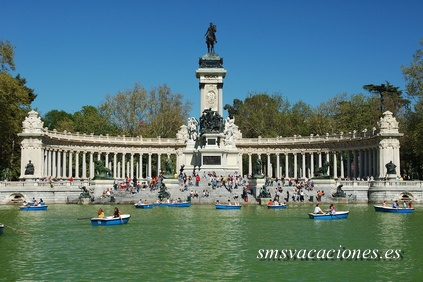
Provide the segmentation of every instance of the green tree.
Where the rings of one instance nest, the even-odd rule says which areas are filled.
[[[234,108],[237,107],[237,113],[235,116],[235,121],[243,135],[244,138],[270,137],[285,135],[286,124],[284,122],[286,116],[285,115],[289,107],[289,101],[284,100],[282,96],[278,94],[274,94],[270,96],[266,93],[250,93],[249,97],[246,98],[242,104],[234,105]]]
[[[129,136],[136,136],[141,134],[142,127],[145,126],[146,120],[146,110],[148,99],[147,91],[143,86],[138,83],[136,83],[133,89],[129,89],[123,92],[120,91],[114,96],[107,94],[104,102],[100,103],[98,109],[100,114],[106,118],[110,124],[117,128],[121,134]]]
[[[314,110],[310,121],[312,125],[311,126],[311,134],[317,134],[322,135],[327,133],[332,134],[339,133],[339,129],[337,125],[336,116],[337,111],[338,113],[338,108],[340,104],[347,101],[349,97],[346,93],[341,93],[343,94],[338,94],[334,97],[329,99],[328,101],[323,102],[318,106]]]
[[[423,176],[423,148],[421,145],[423,138],[423,49],[419,48],[413,56],[413,60],[409,66],[401,66],[406,84],[406,92],[408,96],[412,98],[415,103],[412,108],[410,108],[404,116],[404,137],[401,144],[401,167],[406,170],[404,172],[412,177],[421,179]],[[423,38],[420,42],[420,46],[423,46]]]
[[[13,46],[9,40],[4,41],[0,38],[0,62],[1,72],[5,72],[9,71],[8,67],[6,66],[9,66],[10,70],[14,71],[15,69],[14,56],[14,52],[15,46]]]
[[[372,84],[364,85],[363,88],[373,94],[377,95],[380,99],[380,106],[379,104],[380,111],[380,115],[387,110],[391,111],[395,115],[393,116],[397,116],[403,108],[409,104],[409,101],[402,97],[402,92],[399,88],[392,85],[386,80],[386,84],[376,85]]]
[[[423,49],[418,49],[413,56],[413,60],[408,67],[404,66],[401,66],[402,72],[403,72],[406,84],[406,91],[408,95],[412,97],[423,98]],[[423,38],[420,41],[420,46],[423,46]]]
[[[62,110],[61,111],[57,110],[52,110],[48,112],[43,116],[44,126],[46,126],[50,130],[56,129],[57,131],[61,132],[65,130],[69,132],[73,132],[74,128],[73,115]]]
[[[130,89],[123,92],[118,92],[115,96],[107,95],[104,102],[99,105],[99,111],[107,120],[123,134],[131,136],[143,135],[149,137],[155,137],[160,136],[164,138],[174,138],[181,125],[186,121],[188,112],[191,110],[191,101],[183,101],[183,95],[172,93],[170,88],[166,85],[159,86],[148,91],[140,84],[136,83],[133,89]]]
[[[16,135],[22,131],[22,122],[25,118],[27,113],[30,109],[30,105],[37,96],[34,91],[26,86],[26,80],[19,75],[12,77],[8,71],[15,70],[14,57],[14,48],[9,41],[0,40],[0,63],[1,67],[0,74],[0,113],[0,133],[0,172],[6,170],[11,172],[10,178],[16,179],[20,173],[20,138]]]
[[[349,99],[339,102],[338,106],[335,111],[334,116],[336,124],[336,132],[351,132],[357,129],[357,131],[366,129],[371,130],[372,128],[377,126],[377,122],[380,116],[376,106],[377,101],[371,97],[367,97],[362,94],[355,94],[351,95]]]
[[[288,135],[298,135],[305,136],[310,134],[310,127],[312,127],[311,118],[313,114],[313,110],[309,105],[304,102],[300,100],[293,105],[290,110],[288,116],[289,128],[287,128]]]
[[[74,128],[75,132],[90,134],[92,133],[96,135],[104,135],[108,134],[113,135],[118,132],[115,126],[109,122],[105,116],[101,114],[97,108],[93,106],[87,106],[82,107],[81,111],[76,112],[73,114]]]
[[[155,137],[160,136],[164,138],[174,138],[181,125],[185,123],[188,117],[188,114],[191,109],[192,102],[188,101],[183,101],[183,94],[172,93],[170,88],[166,84],[152,89],[149,94],[146,111],[146,119],[147,125],[143,127],[141,133],[146,136]]]

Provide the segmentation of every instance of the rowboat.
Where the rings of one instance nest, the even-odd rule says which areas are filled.
[[[180,203],[173,203],[166,205],[169,207],[190,207],[190,202],[184,202]]]
[[[242,206],[240,205],[228,205],[216,204],[215,207],[216,205],[216,209],[224,209],[233,210],[237,210],[241,209]]]
[[[282,205],[267,205],[268,209],[285,209],[286,207],[286,205],[284,204]]]
[[[40,205],[36,206],[19,206],[20,210],[29,211],[48,210],[47,209],[48,205]]]
[[[414,212],[414,208],[398,208],[388,207],[378,206],[374,205],[375,211],[378,212],[382,212],[399,213],[412,213]]]
[[[170,204],[168,203],[154,203],[153,206],[167,206]]]
[[[4,234],[3,233],[4,228],[4,224],[1,224],[0,222],[0,235]]]
[[[119,225],[128,223],[130,216],[129,214],[122,214],[119,219],[119,217],[108,216],[103,218],[91,218],[92,227],[93,226],[100,226]]]
[[[134,204],[135,208],[146,209],[152,209],[153,205],[154,204]]]
[[[321,220],[326,220],[339,219],[343,219],[348,218],[349,211],[340,211],[333,214],[329,213],[325,214],[318,214],[310,213],[308,214],[310,219]]]

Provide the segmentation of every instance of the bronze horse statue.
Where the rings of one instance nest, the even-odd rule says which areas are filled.
[[[205,35],[206,37],[206,42],[208,50],[208,53],[214,53],[214,44],[217,43],[216,35],[215,34],[217,30],[216,27],[217,26],[210,23],[210,25]]]

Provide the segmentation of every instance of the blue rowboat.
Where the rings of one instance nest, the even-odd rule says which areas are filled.
[[[122,214],[119,219],[112,216],[108,216],[103,218],[91,218],[92,227],[93,226],[100,226],[119,225],[128,223],[130,216],[129,214]]]
[[[184,202],[180,203],[173,203],[166,205],[169,207],[190,207],[190,202]]]
[[[153,208],[153,204],[134,204],[135,208],[146,209],[151,209]]]
[[[233,210],[237,210],[241,209],[242,206],[240,205],[226,205],[218,204],[220,205],[215,205],[216,207],[216,209],[224,209]]]
[[[331,213],[325,214],[318,214],[310,213],[308,214],[310,219],[321,220],[328,220],[339,219],[343,219],[348,218],[349,211],[340,211],[333,214],[329,214]]]
[[[4,224],[1,224],[0,222],[0,235],[4,234],[3,233],[4,228]]]
[[[47,209],[48,205],[40,205],[36,206],[20,206],[20,210],[29,211],[48,210]]]
[[[267,205],[268,209],[285,209],[286,207],[286,205],[268,205],[268,207]]]
[[[157,206],[167,206],[170,204],[168,203],[155,203],[152,205]]]
[[[414,208],[396,208],[388,207],[378,206],[374,205],[375,211],[378,212],[382,212],[399,213],[412,213],[414,212]]]

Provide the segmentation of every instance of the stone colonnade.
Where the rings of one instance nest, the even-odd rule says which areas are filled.
[[[66,179],[72,177],[76,179],[92,179],[95,175],[95,160],[101,160],[110,171],[110,177],[119,179],[127,177],[147,178],[149,176],[155,176],[158,172],[157,167],[160,168],[161,164],[162,154],[144,153],[125,153],[105,152],[81,151],[59,150],[48,147],[44,149],[44,165],[41,174],[42,177],[62,178]],[[152,165],[153,161],[155,165]],[[170,154],[165,155],[170,156]]]
[[[241,154],[241,157],[247,155],[249,159],[245,162],[248,164],[248,168],[243,170],[244,174],[248,171],[249,176],[254,174],[254,164],[253,159],[261,158],[263,163],[262,175],[279,178],[284,177],[302,178],[302,179],[314,177],[317,168],[321,167],[326,160],[329,164],[326,174],[336,178],[365,178],[370,177],[377,178],[385,173],[385,171],[379,171],[378,160],[378,151],[375,147],[375,149],[334,151],[320,152],[275,152],[271,153],[263,152],[255,154],[251,153]]]
[[[23,132],[18,134],[23,138],[21,152],[21,178],[43,178],[47,177],[66,178],[71,176],[77,179],[93,178],[95,174],[95,160],[102,160],[113,178],[135,177],[140,178],[155,177],[160,171],[164,160],[171,157],[176,173],[182,165],[192,166],[199,164],[194,160],[187,160],[184,155],[187,149],[188,136],[186,126],[182,125],[175,138],[152,138],[99,135],[51,131],[43,127],[43,123],[37,112],[31,111],[23,123]],[[370,131],[353,132],[319,136],[320,135],[267,138],[244,138],[240,136],[229,149],[238,152],[237,170],[243,174],[254,174],[254,164],[258,157],[262,160],[262,174],[274,177],[286,177],[311,178],[318,167],[323,167],[325,162],[328,169],[327,174],[333,177],[350,178],[361,178],[372,177],[376,179],[388,177],[385,164],[392,161],[396,166],[396,174],[400,174],[399,138],[404,134],[398,133],[398,124],[390,111],[386,111],[377,126]],[[25,175],[25,169],[30,160],[35,168],[33,175]],[[201,156],[201,149],[193,149],[192,156]],[[224,148],[219,148],[225,158]]]
[[[362,178],[383,176],[386,171],[379,171],[378,160],[378,151],[374,149],[318,152],[276,152],[270,153],[262,152],[257,154],[240,152],[240,159],[246,159],[247,167],[239,170],[244,174],[253,175],[254,164],[253,159],[261,158],[263,163],[262,173],[271,177],[279,177],[310,178],[314,176],[316,168],[321,167],[325,161],[330,164],[326,173],[332,177],[351,178]],[[85,179],[95,177],[95,167],[94,160],[102,160],[106,167],[110,169],[110,176],[114,178],[137,177],[137,179],[156,176],[162,166],[163,157],[177,159],[177,153],[126,153],[81,151],[61,150],[47,147],[43,150],[44,162],[43,170],[40,177],[66,178]],[[153,171],[152,161],[155,165]],[[176,172],[179,166],[175,166]]]

